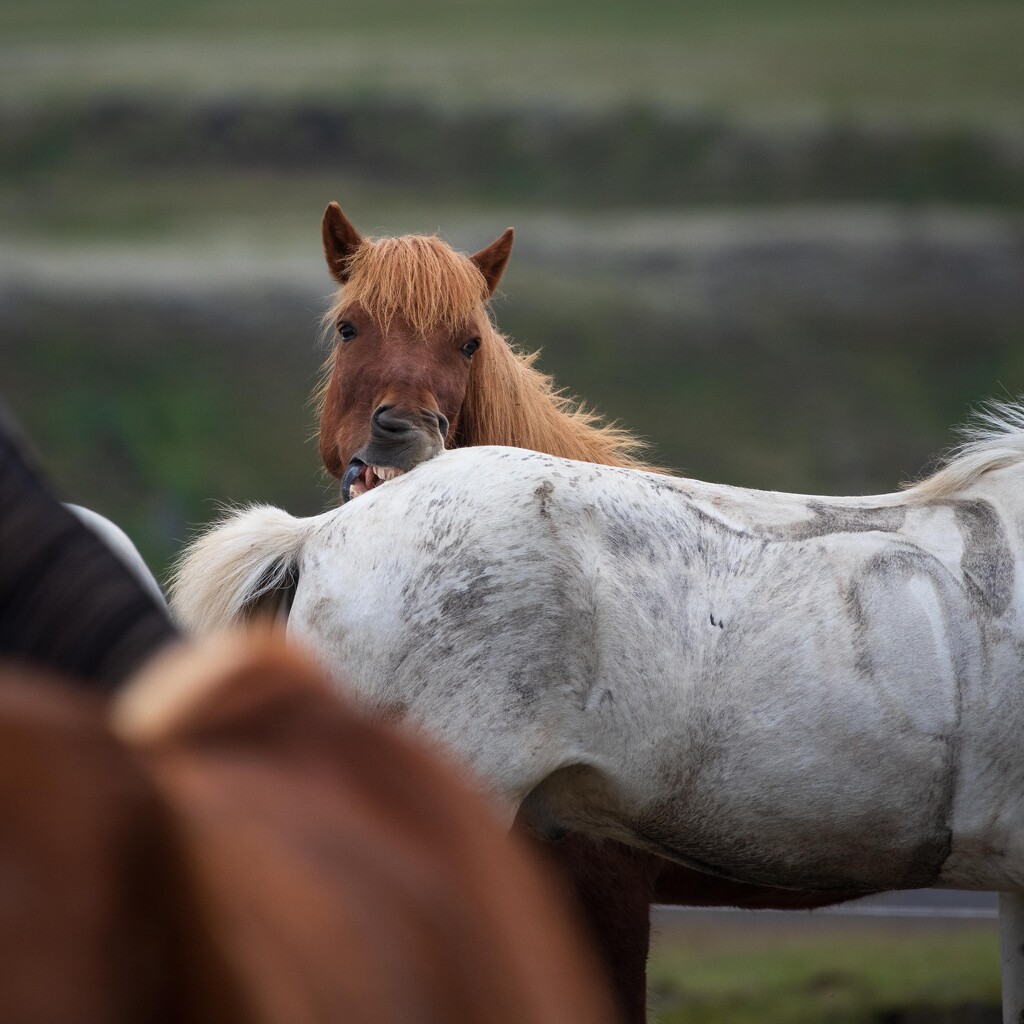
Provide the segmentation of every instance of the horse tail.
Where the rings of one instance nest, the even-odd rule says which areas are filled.
[[[273,506],[255,506],[234,511],[189,545],[175,565],[169,589],[171,610],[182,628],[193,635],[203,635],[223,630],[257,616],[286,615],[298,580],[298,560],[312,520],[296,518]]]

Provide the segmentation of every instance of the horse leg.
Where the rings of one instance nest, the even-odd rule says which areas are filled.
[[[646,969],[650,936],[650,904],[655,903],[710,907],[735,906],[750,909],[811,909],[866,895],[861,892],[805,892],[741,883],[704,874],[611,840],[575,834],[555,843],[531,840],[540,854],[555,865],[576,902],[591,945],[600,959],[624,1022],[642,1024],[646,1021]]]
[[[1024,1020],[1024,893],[999,893],[999,914],[1002,996],[1002,1017],[1004,1024],[1021,1024]]]
[[[645,852],[610,840],[576,834],[571,834],[556,843],[531,840],[542,856],[555,865],[577,905],[591,945],[598,955],[624,1024],[643,1024],[646,1020],[646,968],[650,937],[650,906],[659,859]]]

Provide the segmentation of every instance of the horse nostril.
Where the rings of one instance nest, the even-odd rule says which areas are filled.
[[[387,433],[401,433],[410,429],[407,421],[399,416],[388,414],[395,408],[393,404],[381,404],[374,412],[371,417],[372,428]]]
[[[449,419],[443,414],[439,412],[437,414],[438,429],[442,439],[447,437],[449,426]]]

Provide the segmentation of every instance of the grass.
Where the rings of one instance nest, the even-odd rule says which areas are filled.
[[[492,223],[490,231],[496,236],[513,213],[503,204],[450,197],[438,197],[428,202],[404,189],[364,180],[353,180],[342,171],[288,175],[257,171],[226,172],[216,167],[197,168],[187,175],[158,171],[142,174],[115,167],[95,168],[78,166],[14,179],[0,177],[0,222],[7,237],[95,244],[149,240],[195,245],[197,241],[236,236],[258,240],[266,253],[306,248],[312,253],[319,250],[320,219],[328,200],[339,200],[366,234],[434,231],[447,224],[478,220]],[[482,236],[480,246],[491,239]]]
[[[593,4],[573,0],[554,6],[543,0],[523,0],[512,8],[501,0],[389,0],[376,4],[350,5],[342,12],[327,0],[295,0],[285,6],[274,0],[199,0],[169,4],[162,0],[92,0],[87,6],[72,0],[51,0],[44,6],[28,0],[8,0],[0,17],[0,29],[30,33],[112,34],[142,30],[156,34],[185,31],[232,33],[256,25],[274,33],[335,27],[336,31],[355,32],[392,29],[398,26],[420,33],[449,36],[484,28],[521,31],[525,26],[538,33],[611,32],[628,37],[648,37],[669,31],[706,36],[750,25],[812,23],[837,20],[860,21],[943,18],[971,9],[969,0],[862,0],[853,14],[845,0],[776,0],[769,9],[757,0],[694,0],[682,5],[670,0],[641,0],[633,5]]]
[[[351,98],[363,94],[405,94],[468,106],[555,101],[599,106],[626,101],[701,108],[756,119],[813,116],[900,116],[1019,124],[1024,100],[1024,8],[1014,0],[882,0],[852,4],[831,0],[778,0],[770,5],[744,0],[699,0],[684,4],[650,0],[642,5],[531,2],[513,5],[486,0],[471,4],[449,0],[350,5],[343,14],[320,0],[165,4],[150,0],[137,3],[9,0],[0,11],[0,31],[7,37],[0,73],[0,92],[7,101],[80,98],[94,93],[151,91],[179,95],[320,95]]]
[[[658,1024],[777,1024],[868,1024],[872,1022],[988,1020],[978,1015],[978,1007],[998,1007],[1000,999],[998,942],[994,925],[915,923],[866,924],[817,919],[802,926],[764,923],[764,919],[722,927],[700,920],[683,931],[679,926],[657,940],[649,969],[651,999]],[[965,1008],[974,1008],[974,1017],[964,1014]]]
[[[156,572],[161,572],[195,527],[213,518],[218,504],[266,501],[305,515],[319,511],[328,496],[312,436],[313,416],[306,403],[317,372],[318,354],[309,337],[292,343],[293,330],[276,318],[270,304],[223,324],[215,309],[192,308],[180,298],[141,306],[119,301],[112,307],[95,300],[73,306],[41,300],[30,319],[37,320],[26,336],[15,330],[0,351],[5,368],[3,392],[42,454],[44,464],[63,494],[109,516],[128,532]]]

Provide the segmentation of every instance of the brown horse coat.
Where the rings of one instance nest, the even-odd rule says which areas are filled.
[[[102,705],[52,684],[7,673],[0,687],[0,813],[6,825],[0,841],[7,889],[0,939],[0,1021],[196,1021],[312,1023],[333,1021],[608,1021],[610,1013],[594,972],[548,879],[506,838],[488,810],[431,753],[354,713],[328,692],[318,672],[275,641],[251,639],[169,654],[117,701],[112,734]]]

